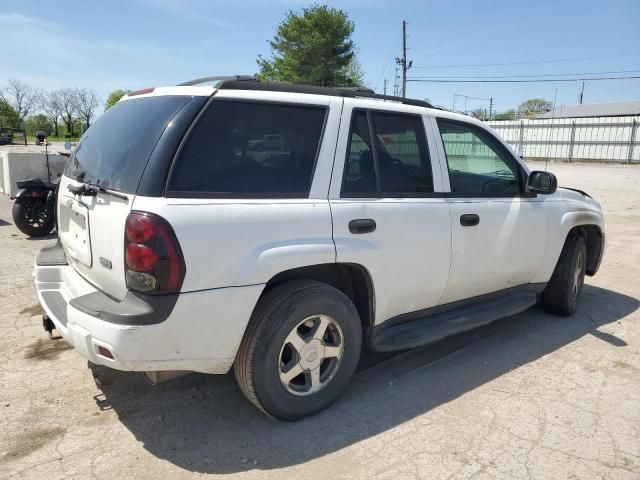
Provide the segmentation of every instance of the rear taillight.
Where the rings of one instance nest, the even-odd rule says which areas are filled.
[[[185,272],[185,265],[178,241],[170,225],[163,218],[151,213],[134,211],[128,215],[125,227],[125,235],[124,248],[126,285],[129,289],[150,294],[174,293],[179,291]]]

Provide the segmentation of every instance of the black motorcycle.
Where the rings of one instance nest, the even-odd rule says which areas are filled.
[[[16,182],[18,192],[11,198],[15,198],[12,212],[14,223],[19,230],[25,234],[32,237],[40,237],[48,234],[55,228],[55,209],[58,183],[49,182],[38,179],[33,179]]]
[[[51,233],[57,223],[55,217],[57,193],[59,181],[55,182],[50,181],[51,175],[49,165],[48,148],[46,154],[46,162],[49,181],[44,181],[40,179],[33,179],[15,182],[19,191],[10,198],[15,200],[12,211],[14,223],[19,230],[30,237],[40,237]],[[70,153],[65,152],[57,152],[69,158]]]

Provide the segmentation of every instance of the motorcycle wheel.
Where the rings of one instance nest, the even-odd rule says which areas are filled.
[[[19,230],[30,237],[41,237],[50,233],[53,229],[55,225],[55,221],[53,213],[44,202],[31,202],[26,204],[20,203],[14,203],[12,213],[14,223]]]

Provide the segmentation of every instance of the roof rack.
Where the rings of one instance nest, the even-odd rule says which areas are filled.
[[[430,103],[422,100],[399,97],[387,95],[377,94],[371,89],[364,87],[323,87],[307,85],[290,84],[282,83],[268,83],[262,82],[254,76],[248,75],[236,75],[232,76],[205,77],[178,84],[181,86],[192,86],[206,83],[217,82],[214,87],[218,89],[251,90],[280,92],[301,93],[320,95],[337,96],[351,98],[368,98],[398,102],[409,105],[424,107],[429,108],[435,108]]]
[[[221,83],[232,80],[237,81],[253,81],[257,82],[259,81],[255,76],[247,75],[235,75],[231,76],[220,76],[204,77],[188,81],[178,84],[178,86],[192,86],[204,84],[206,83],[217,82],[215,86],[218,88]]]

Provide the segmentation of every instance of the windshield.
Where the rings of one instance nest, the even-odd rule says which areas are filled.
[[[135,193],[148,160],[158,140],[171,120],[191,98],[186,96],[158,96],[142,98],[120,102],[106,112],[85,132],[65,169],[65,175],[76,180],[128,193]]]

